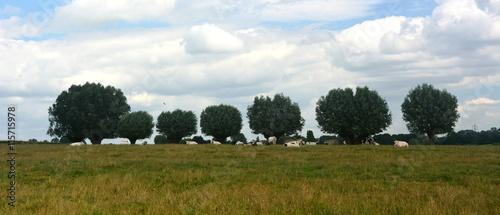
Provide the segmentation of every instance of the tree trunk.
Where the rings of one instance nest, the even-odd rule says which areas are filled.
[[[216,140],[217,141],[221,143],[222,144],[224,144],[226,139],[227,139],[228,136],[214,136],[214,137]]]
[[[344,136],[340,136],[343,138],[346,143],[346,145],[353,145],[354,143],[354,138],[351,136],[347,136],[348,135]]]
[[[135,144],[135,143],[137,139],[133,139],[129,138],[130,142],[130,144]]]
[[[427,133],[429,140],[430,145],[435,145],[434,135],[431,131],[430,133]]]
[[[102,140],[101,138],[89,138],[90,142],[91,140],[92,145],[100,145]]]
[[[354,142],[355,140],[354,144],[356,145],[360,145],[362,143],[362,139],[363,140],[368,136],[366,136],[362,135],[364,136],[359,136],[356,138],[355,138]]]

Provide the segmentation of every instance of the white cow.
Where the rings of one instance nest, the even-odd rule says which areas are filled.
[[[408,143],[404,141],[400,141],[394,140],[395,145],[393,146],[404,147],[409,147],[409,144]]]
[[[83,142],[75,142],[70,144],[69,146],[84,146],[85,144],[85,142],[81,141]]]
[[[245,145],[243,142],[239,141],[238,141],[234,144],[237,145]]]
[[[265,145],[260,141],[256,142],[255,141],[255,145],[259,146],[260,145]]]
[[[296,139],[298,140],[291,140],[285,141],[284,146],[287,147],[300,147],[300,145],[303,145],[303,141],[300,139]]]
[[[211,144],[218,145],[222,144],[221,143],[217,141],[211,140]]]
[[[144,141],[140,144],[143,145],[147,145],[147,141]]]
[[[122,142],[121,140],[121,144],[124,145],[128,145],[129,144],[128,141],[123,140]]]
[[[197,145],[198,143],[194,141],[186,141],[186,144],[189,145]]]
[[[269,144],[274,145],[276,145],[277,141],[277,138],[274,136],[272,136],[268,138],[268,140]]]

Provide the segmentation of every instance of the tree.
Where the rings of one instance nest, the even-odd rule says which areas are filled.
[[[191,135],[196,134],[197,130],[197,118],[193,111],[185,111],[178,109],[171,111],[163,112],[158,116],[156,125],[157,131],[166,136],[169,142],[174,143],[179,143],[182,138]]]
[[[154,143],[157,144],[167,144],[168,142],[167,138],[163,135],[156,135],[154,139]]]
[[[402,105],[401,106],[403,114],[403,120],[407,122],[407,127],[410,132],[423,134],[427,134],[430,144],[434,146],[435,140],[435,135],[447,133],[453,131],[453,128],[459,117],[458,110],[458,105],[457,98],[445,90],[435,89],[432,85],[424,83],[409,91],[408,95],[406,96]]]
[[[201,129],[204,134],[212,136],[218,141],[222,143],[226,141],[227,137],[234,135],[239,134],[243,126],[242,121],[242,117],[240,111],[236,108],[232,106],[221,104],[217,106],[209,106],[203,110],[200,116],[200,125]]]
[[[154,125],[153,121],[153,117],[148,113],[144,111],[131,112],[133,113],[124,114],[118,122],[117,131],[118,136],[123,137],[129,139],[131,144],[135,144],[137,139],[142,139],[149,138],[152,134]]]
[[[284,135],[292,135],[302,130],[305,121],[301,116],[300,108],[297,103],[292,103],[291,99],[281,94],[276,94],[272,100],[270,97],[266,96],[255,97],[252,105],[248,106],[247,118],[249,119],[249,126],[254,134],[262,134],[267,139],[271,136],[275,136],[279,138]]]
[[[386,101],[380,97],[376,91],[370,90],[366,87],[357,87],[354,95],[352,88],[340,89],[340,88],[329,91],[328,95],[322,97],[318,100],[316,110],[316,119],[321,130],[326,133],[337,134],[345,140],[347,144],[361,144],[362,140],[371,135],[381,132],[387,128],[391,123],[392,118]]]
[[[308,130],[307,132],[307,136],[306,139],[307,137],[307,142],[316,142],[316,139],[315,138],[312,130]]]
[[[89,138],[92,144],[100,144],[104,138],[112,138],[116,137],[116,127],[119,120],[122,115],[130,111],[130,107],[127,103],[127,100],[122,91],[111,86],[105,87],[98,83],[87,83],[83,85],[72,85],[67,91],[63,91],[57,98],[55,103],[49,109],[49,127],[47,134],[51,136],[63,137],[67,137],[70,141],[75,142],[81,141],[85,138]]]

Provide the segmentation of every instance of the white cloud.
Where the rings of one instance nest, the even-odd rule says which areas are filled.
[[[191,27],[189,32],[184,38],[185,48],[187,52],[192,54],[203,53],[221,53],[234,52],[238,51],[242,49],[244,45],[240,39],[218,27],[212,24],[204,24]]]
[[[20,8],[9,5],[5,5],[4,9],[0,8],[0,15],[10,15],[17,14],[21,12],[21,9]]]
[[[62,90],[67,90],[71,84],[82,84],[88,81],[115,86],[124,92],[133,111],[145,110],[156,116],[164,110],[182,109],[195,111],[198,116],[206,106],[221,103],[235,105],[246,117],[246,109],[256,95],[272,95],[282,92],[300,105],[306,124],[303,133],[312,128],[316,136],[320,135],[314,116],[315,101],[332,89],[367,85],[387,100],[393,115],[393,125],[387,130],[396,133],[407,132],[401,117],[400,106],[409,89],[424,82],[446,89],[462,101],[459,107],[461,117],[456,130],[470,128],[470,123],[480,123],[483,128],[498,126],[498,88],[500,81],[500,39],[495,30],[500,24],[500,19],[491,2],[473,6],[471,1],[444,1],[431,17],[416,17],[392,16],[363,22],[341,31],[322,30],[317,28],[322,20],[331,21],[362,16],[375,1],[368,1],[350,14],[328,14],[333,10],[349,11],[353,4],[336,1],[268,1],[204,1],[198,4],[188,1],[166,4],[154,3],[98,3],[94,1],[85,2],[77,0],[57,9],[54,20],[48,25],[67,35],[57,40],[26,41],[11,39],[21,34],[25,19],[17,17],[0,20],[0,66],[4,72],[0,73],[0,101],[40,107],[43,111],[35,113],[25,112],[25,117],[40,120],[36,123],[45,130],[47,126],[46,109]],[[101,30],[95,28],[122,21],[133,23],[156,19],[171,22],[168,27],[143,29]],[[302,20],[314,23],[301,29],[281,28],[280,22],[291,22]],[[254,138],[246,124],[244,131],[248,138]],[[272,28],[257,23],[270,20]],[[50,98],[50,101],[33,100],[32,98]],[[307,16],[292,16],[301,12]],[[71,30],[64,30],[70,26],[76,26]],[[44,130],[39,136],[46,135]]]
[[[482,104],[500,104],[500,100],[494,100],[487,98],[479,98],[474,100],[468,101],[465,103],[468,105],[473,104],[477,105]]]
[[[91,0],[74,0],[68,4],[58,8],[52,23],[52,28],[76,27],[91,28],[104,26],[110,24],[116,24],[120,21],[132,22],[165,20],[165,19],[175,6],[176,0],[169,0],[165,1],[161,0],[146,1],[132,0],[111,0],[107,1]]]

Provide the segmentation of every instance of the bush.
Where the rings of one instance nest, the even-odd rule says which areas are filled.
[[[168,142],[167,137],[166,137],[163,135],[156,135],[154,139],[154,143],[157,144],[167,144]]]

